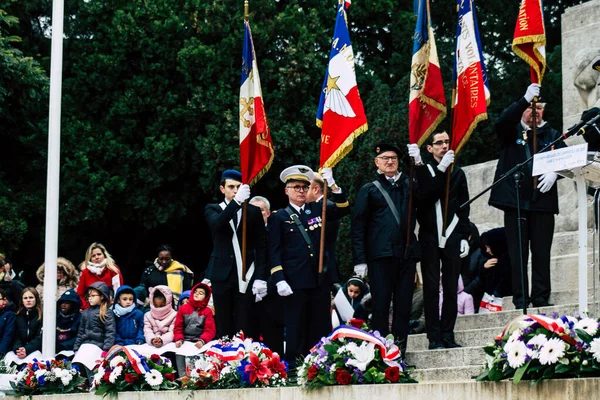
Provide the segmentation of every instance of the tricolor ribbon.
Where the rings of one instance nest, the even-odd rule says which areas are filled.
[[[385,347],[385,342],[381,339],[370,333],[354,327],[345,325],[341,325],[332,332],[326,339],[330,340],[334,340],[342,338],[351,338],[366,341],[375,345],[380,348],[381,356],[384,361],[393,361],[400,357],[400,350],[396,345],[392,345],[389,349]],[[317,347],[323,344],[321,340],[316,346],[311,349],[311,354],[315,351]]]
[[[125,354],[128,361],[129,361],[136,372],[137,373],[142,375],[151,370],[146,363],[144,358],[136,351],[120,345],[114,345],[108,352],[105,359],[110,361],[115,357],[121,352]]]
[[[576,345],[576,340],[568,334],[563,327],[557,323],[557,320],[541,315],[522,315],[515,318],[503,329],[502,333],[495,338],[497,340],[502,340],[502,339],[514,324],[528,319],[538,323],[550,332],[558,335],[559,338],[568,343],[572,345]]]
[[[218,341],[212,341],[207,344],[211,346],[205,351],[207,355],[215,357],[223,361],[227,361],[240,360],[244,358],[246,352],[245,345],[243,341],[238,341],[226,344],[221,343]]]

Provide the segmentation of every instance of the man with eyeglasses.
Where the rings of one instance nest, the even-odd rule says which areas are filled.
[[[307,196],[313,175],[312,169],[303,165],[295,165],[282,171],[280,178],[285,184],[285,192],[290,203],[284,208],[273,212],[269,218],[268,229],[269,266],[272,280],[276,283],[278,294],[283,297],[286,332],[286,359],[291,368],[295,368],[298,356],[307,354],[311,347],[331,331],[330,302],[330,283],[325,279],[321,281],[318,273],[321,231],[322,227],[322,205],[318,202],[307,203]],[[334,221],[349,214],[349,205],[345,195],[335,182],[331,169],[324,168],[321,173],[331,190],[333,203],[327,205],[327,221]],[[323,264],[327,266],[327,258]]]
[[[549,299],[551,291],[550,266],[551,249],[554,230],[554,214],[558,214],[558,196],[556,184],[557,174],[552,171],[539,176],[537,188],[533,188],[532,162],[519,170],[524,174],[519,187],[522,231],[522,257],[525,276],[525,294],[522,290],[517,222],[517,203],[515,183],[511,176],[492,189],[489,201],[490,205],[504,211],[504,222],[510,260],[512,267],[512,288],[513,302],[516,308],[522,308],[531,302],[535,307],[550,306]],[[500,155],[495,174],[494,180],[498,179],[517,164],[523,162],[534,154],[532,126],[536,123],[537,151],[541,150],[561,135],[543,119],[545,103],[536,103],[536,110],[532,109],[532,100],[540,95],[540,84],[531,84],[527,89],[525,95],[505,109],[495,122],[494,129],[500,144]],[[532,256],[532,288],[529,296],[527,272],[528,258],[530,248]],[[566,147],[561,141],[555,148]]]
[[[454,328],[457,316],[457,291],[461,260],[469,254],[468,238],[470,233],[469,206],[461,209],[460,205],[469,200],[469,195],[466,177],[462,169],[450,166],[454,163],[454,151],[450,150],[450,137],[444,130],[437,130],[430,136],[430,144],[425,148],[432,156],[432,160],[426,164],[428,170],[433,180],[433,184],[418,208],[417,217],[419,224],[419,242],[422,248],[421,270],[423,278],[424,308],[427,337],[429,341],[429,349],[453,348],[460,347],[455,341]],[[445,233],[443,215],[448,174],[450,174],[448,203]],[[441,316],[439,311],[440,299],[440,271],[443,291],[443,302]],[[415,162],[420,162],[420,153],[415,157]]]
[[[415,167],[415,177],[411,215],[409,220],[410,179],[408,174],[400,172],[399,167],[400,150],[395,146],[385,143],[378,143],[374,148],[375,157],[374,162],[377,169],[377,175],[375,181],[365,184],[358,192],[353,211],[351,235],[355,274],[363,278],[368,274],[371,286],[372,306],[372,328],[378,331],[384,336],[390,333],[389,322],[390,304],[393,298],[393,317],[391,331],[397,339],[401,341],[401,351],[405,351],[410,317],[416,263],[421,256],[414,231],[416,220],[416,210],[422,197],[422,189],[431,185],[431,178],[424,164],[418,161]],[[415,155],[415,146],[409,148],[409,155]],[[407,237],[410,228],[410,238],[407,244]]]
[[[251,317],[257,293],[266,294],[267,289],[266,278],[266,231],[260,208],[251,204],[247,204],[246,265],[246,282],[242,278],[242,205],[250,196],[250,186],[242,183],[241,172],[234,170],[227,170],[222,173],[220,189],[225,199],[220,203],[208,204],[205,209],[205,217],[212,234],[213,248],[205,277],[211,283],[214,302],[217,337],[227,336],[231,337],[241,330],[250,337],[257,337],[258,326],[252,323]]]

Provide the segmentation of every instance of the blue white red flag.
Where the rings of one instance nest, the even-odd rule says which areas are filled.
[[[352,150],[353,140],[368,129],[367,120],[359,93],[356,80],[354,58],[348,28],[346,11],[350,4],[349,0],[338,0],[338,8],[328,67],[326,72],[316,118],[316,125],[321,128],[320,168],[332,168]]]
[[[243,51],[239,111],[240,161],[242,182],[251,185],[255,183],[267,172],[271,165],[274,157],[274,149],[263,102],[261,86],[249,22],[244,20],[245,29]]]
[[[410,143],[416,143],[421,146],[446,115],[446,103],[442,78],[434,35],[430,20],[430,11],[429,0],[415,0],[415,12],[417,20],[414,37],[410,84],[409,111],[409,137]]]
[[[452,125],[451,149],[458,153],[467,141],[475,128],[480,121],[487,119],[487,106],[490,100],[490,94],[475,12],[473,0],[457,0],[458,10],[458,23],[457,27],[455,61],[453,75],[456,86],[453,95],[452,105],[454,109]]]

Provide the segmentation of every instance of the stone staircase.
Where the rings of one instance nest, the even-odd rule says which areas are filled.
[[[458,316],[455,329],[455,339],[463,348],[450,349],[428,350],[428,342],[426,334],[410,335],[408,340],[406,358],[407,365],[417,367],[412,374],[419,382],[453,382],[468,381],[480,374],[485,360],[484,345],[492,343],[494,339],[511,320],[523,314],[521,310],[515,310],[510,296],[503,299],[503,312]],[[551,315],[555,312],[561,314],[572,314],[578,311],[578,239],[577,232],[560,232],[555,234],[552,250],[551,270],[552,290],[550,301],[554,306],[538,308],[534,307],[528,308],[528,313]],[[593,288],[592,239],[590,234],[588,242],[588,298],[590,315],[598,315],[598,297],[594,298]],[[600,283],[596,283],[597,292],[600,292]],[[531,277],[531,265],[529,265],[529,277]],[[598,282],[598,273],[596,273],[596,282]]]

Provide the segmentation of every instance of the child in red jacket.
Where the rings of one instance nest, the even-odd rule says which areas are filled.
[[[196,348],[200,349],[205,344],[214,339],[216,332],[215,321],[211,309],[207,307],[212,293],[210,286],[203,283],[198,283],[192,288],[189,302],[180,306],[175,320],[174,333],[175,344],[177,348],[181,347],[185,341],[193,342]],[[180,377],[185,376],[186,371],[185,364],[185,356],[177,354],[176,359],[177,368]]]

